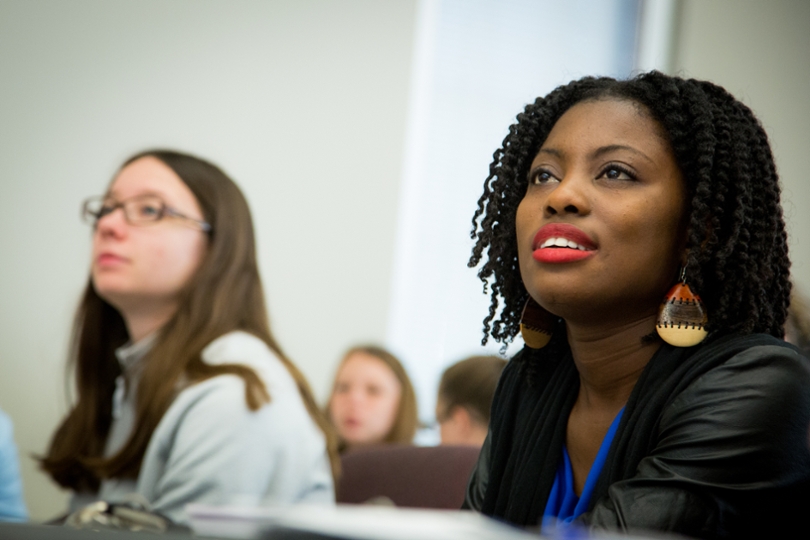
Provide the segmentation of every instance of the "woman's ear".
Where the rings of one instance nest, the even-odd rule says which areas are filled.
[[[446,411],[442,419],[439,424],[440,430],[441,444],[463,444],[469,435],[470,425],[469,413],[462,406],[455,406]]]
[[[468,410],[461,406],[455,406],[451,412],[450,415],[456,425],[466,434],[470,429],[472,425],[472,419],[470,414]]]

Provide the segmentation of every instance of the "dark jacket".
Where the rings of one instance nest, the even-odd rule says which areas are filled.
[[[810,424],[810,362],[793,347],[769,335],[711,337],[704,344],[686,349],[663,345],[647,365],[630,396],[588,510],[578,521],[591,528],[615,530],[662,530],[704,538],[745,537],[761,533],[771,537],[774,529],[787,530],[810,514],[810,450],[807,443]],[[519,525],[538,525],[561,457],[568,417],[578,392],[579,378],[566,345],[556,347],[556,354],[524,348],[506,367],[494,399],[490,432],[469,483],[465,506]]]

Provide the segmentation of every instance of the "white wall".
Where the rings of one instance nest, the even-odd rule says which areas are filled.
[[[66,409],[63,378],[68,331],[75,302],[87,277],[90,230],[78,220],[81,199],[101,192],[123,159],[144,147],[167,146],[197,153],[221,165],[246,192],[257,225],[260,260],[275,335],[300,367],[323,398],[339,353],[354,341],[384,340],[388,307],[396,207],[401,165],[415,6],[413,0],[257,1],[141,0],[137,2],[1,0],[0,5],[0,309],[0,406],[12,416],[22,456],[26,497],[33,519],[48,518],[64,508],[64,499],[36,469],[29,453],[42,452],[55,425]]]
[[[734,0],[682,0],[673,65],[678,74],[712,81],[723,86],[755,112],[769,135],[783,187],[783,201],[789,232],[793,279],[805,295],[810,295],[810,211],[810,184],[807,180],[810,166],[810,91],[810,2],[803,0],[738,1]]]
[[[527,104],[556,87],[586,75],[630,76],[633,64],[637,4],[632,0],[569,1],[541,0],[424,0],[419,4],[409,120],[400,207],[387,342],[402,357],[416,388],[422,420],[433,420],[438,382],[445,367],[471,354],[496,354],[501,346],[490,340],[487,351],[481,347],[482,322],[489,309],[489,295],[484,295],[476,269],[466,268],[474,242],[470,239],[471,219],[495,150],[500,147],[509,127]],[[519,336],[506,355],[523,347]]]
[[[402,173],[416,0],[287,0],[281,1],[141,0],[134,2],[99,0],[0,0],[0,406],[12,415],[23,460],[26,497],[34,519],[48,518],[63,508],[64,498],[36,469],[27,454],[42,451],[65,406],[63,375],[70,317],[87,274],[90,231],[78,221],[80,200],[102,191],[122,159],[145,147],[164,145],[195,152],[222,165],[244,189],[255,215],[262,271],[276,335],[323,399],[339,352],[354,341],[384,341],[388,322],[400,177]],[[809,2],[803,1],[680,0],[674,66],[678,71],[721,83],[753,107],[771,134],[785,188],[796,279],[810,292],[809,189],[802,178],[810,168],[810,155],[804,147],[810,139]],[[528,20],[524,31],[557,36],[562,48],[570,37],[565,28]],[[550,89],[545,86],[511,99],[525,102]],[[497,136],[480,163],[485,167],[502,134]],[[482,39],[498,15],[480,23]],[[510,104],[503,130],[517,111]],[[486,169],[469,181],[481,186]],[[537,58],[559,53],[537,49]],[[566,78],[584,74],[575,66]],[[473,317],[479,327],[484,312]]]

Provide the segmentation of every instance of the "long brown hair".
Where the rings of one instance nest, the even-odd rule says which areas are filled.
[[[338,473],[337,437],[317,406],[306,379],[283,352],[271,333],[256,258],[253,226],[247,202],[236,184],[215,165],[190,155],[164,150],[150,150],[131,157],[122,167],[144,157],[156,158],[173,170],[194,194],[211,229],[206,256],[181,294],[176,312],[160,331],[156,342],[143,361],[143,368],[137,390],[135,425],[129,439],[119,452],[109,457],[103,455],[105,443],[112,421],[111,406],[116,377],[122,373],[114,351],[130,339],[122,315],[97,294],[91,280],[87,286],[75,317],[69,365],[75,372],[78,400],[56,431],[41,465],[59,485],[79,491],[98,489],[102,478],[137,477],[145,451],[154,430],[176,396],[178,385],[184,378],[192,383],[224,374],[235,374],[244,380],[247,406],[254,411],[272,398],[253,369],[238,364],[208,365],[201,358],[202,350],[216,338],[236,330],[245,331],[264,341],[283,363],[294,379],[308,412],[324,433],[334,475]]]
[[[396,417],[391,429],[383,440],[384,443],[408,444],[412,442],[418,426],[418,412],[416,396],[411,382],[402,364],[396,356],[382,347],[375,345],[361,345],[350,348],[344,355],[338,367],[337,374],[351,356],[357,353],[363,353],[378,359],[391,369],[401,386],[401,395]],[[337,379],[336,375],[329,401],[327,405],[327,417],[331,420],[331,414],[330,409]],[[340,446],[341,451],[348,449],[345,441],[341,441]]]

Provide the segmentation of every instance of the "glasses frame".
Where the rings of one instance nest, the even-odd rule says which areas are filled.
[[[95,228],[101,218],[112,213],[119,208],[121,208],[126,222],[130,225],[139,227],[144,226],[149,226],[159,222],[168,216],[193,223],[202,231],[208,233],[212,232],[212,226],[206,221],[193,218],[182,213],[167,205],[159,196],[151,194],[137,195],[121,201],[117,201],[107,196],[95,196],[87,198],[83,201],[81,215],[83,220],[91,225]],[[160,203],[160,209],[154,220],[145,220],[141,221],[133,220],[127,209],[129,204],[135,200],[149,198],[156,200]],[[103,215],[100,215],[100,211],[93,211],[90,206],[99,203],[103,206],[105,201],[113,201],[111,209]]]

